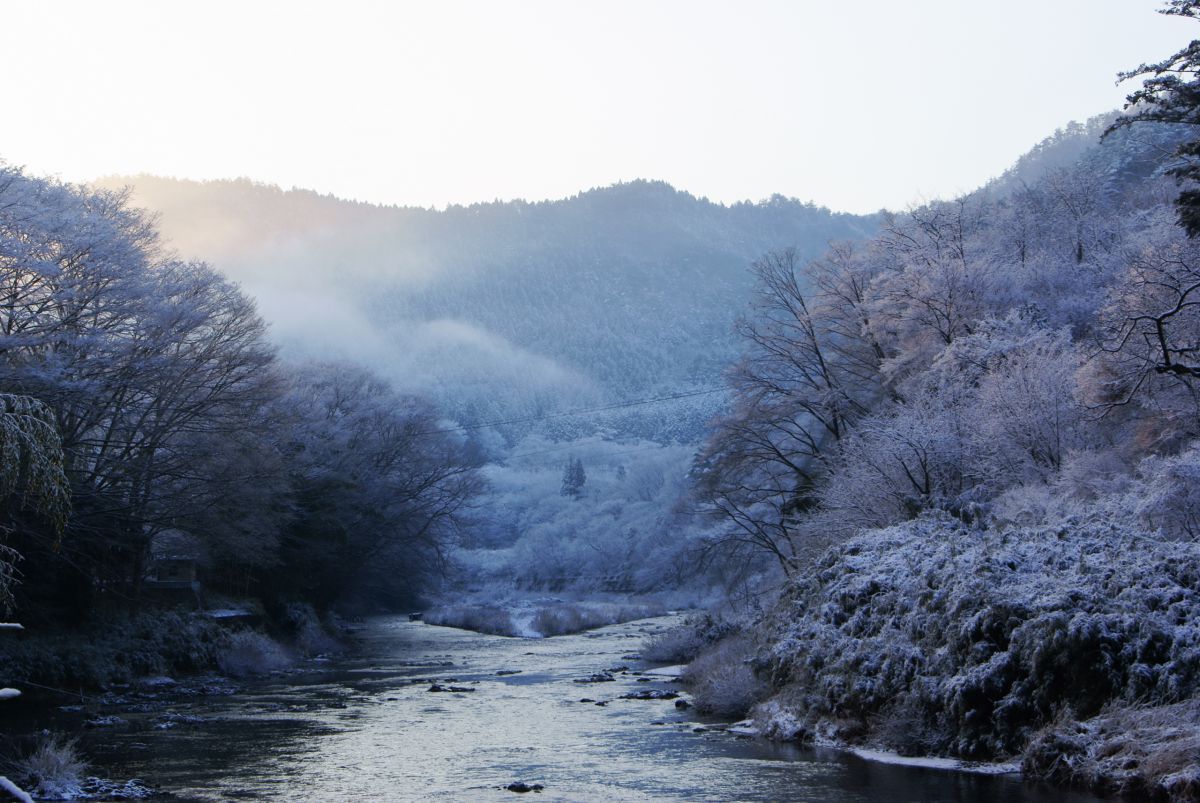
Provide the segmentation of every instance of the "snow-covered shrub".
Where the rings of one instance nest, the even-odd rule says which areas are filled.
[[[17,777],[21,778],[37,799],[67,800],[85,796],[83,786],[87,765],[79,752],[76,739],[63,737],[59,734],[45,733],[31,753],[17,762]]]
[[[644,660],[654,663],[672,664],[691,662],[705,649],[739,630],[739,626],[732,620],[708,613],[688,617],[679,625],[649,638],[642,646],[640,654]]]
[[[146,612],[133,617],[97,617],[85,631],[31,632],[18,639],[0,639],[0,685],[16,685],[29,680],[60,687],[95,686],[148,676],[212,670],[217,664],[217,656],[227,632],[220,624],[204,617],[171,612]]]
[[[587,629],[589,625],[585,623],[585,610],[575,605],[564,605],[560,606],[541,608],[533,617],[530,624],[531,629],[546,637],[577,632]]]
[[[234,677],[241,677],[258,674],[263,674],[287,668],[293,664],[294,658],[283,645],[263,633],[251,630],[241,630],[230,634],[218,656],[218,665],[223,672]]]
[[[660,615],[665,611],[659,606],[607,603],[579,603],[557,605],[540,608],[531,620],[530,626],[532,630],[545,637],[569,634],[604,626]]]
[[[1102,794],[1141,799],[1176,801],[1200,801],[1200,700],[1192,699],[1180,703],[1156,707],[1128,706],[1113,708],[1088,721],[1080,722],[1070,718],[1053,724],[1035,736],[1023,757],[1022,770],[1028,778],[1051,781],[1063,786],[1082,788]]]
[[[529,637],[533,638],[559,636],[663,614],[665,607],[654,600],[643,602],[566,601],[558,599],[541,598],[535,600],[521,599],[492,603],[451,605],[433,609],[425,613],[423,618],[426,623],[459,628],[495,635]]]
[[[1138,479],[1132,490],[1133,503],[1137,514],[1147,527],[1161,532],[1167,538],[1200,542],[1200,446],[1194,445],[1180,454],[1166,458],[1150,457],[1139,466]]]
[[[1154,534],[1165,540],[1200,541],[1200,445],[1193,445],[1180,453],[1168,456],[1153,455],[1143,458],[1132,473],[1113,450],[1082,451],[1071,455],[1052,484],[1036,484],[1014,487],[1000,496],[992,507],[998,522],[1012,524],[1070,524],[1092,517],[1102,516],[1108,521]]]
[[[460,605],[438,608],[424,613],[423,620],[428,624],[460,628],[488,634],[507,636],[517,636],[518,632],[510,613],[507,609],[492,605]]]
[[[919,687],[913,693],[901,698],[891,705],[885,707],[872,727],[876,740],[902,756],[926,756],[938,752],[938,746],[942,738],[936,716],[932,715],[933,709]],[[837,736],[845,734],[844,724],[839,723]],[[862,727],[857,723],[853,723],[852,727]]]
[[[305,655],[314,655],[336,651],[339,647],[338,642],[330,636],[312,605],[305,603],[292,603],[285,607],[285,620],[293,632],[292,640],[297,648]]]
[[[761,630],[768,647],[758,657],[758,667],[810,732],[829,720],[859,721],[864,738],[883,740],[887,718],[914,717],[938,735],[928,745],[929,751],[971,757],[1018,754],[1035,731],[1066,710],[1086,718],[1113,702],[1171,703],[1200,692],[1200,587],[1200,545],[1171,543],[1097,519],[1074,526],[979,531],[941,513],[863,535],[829,552],[808,577],[795,581]]]
[[[749,662],[749,638],[741,633],[730,636],[703,650],[685,669],[681,679],[690,685],[695,706],[702,713],[733,719],[741,719],[766,691],[766,684],[756,676]]]

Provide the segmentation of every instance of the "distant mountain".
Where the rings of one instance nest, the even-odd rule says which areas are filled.
[[[1101,177],[1113,187],[1130,187],[1160,173],[1172,163],[1174,150],[1191,136],[1190,126],[1173,124],[1137,125],[1121,128],[1105,138],[1104,133],[1120,115],[1116,112],[1108,112],[1081,122],[1072,122],[1036,144],[1000,176],[981,189],[995,196],[1017,192],[1055,173],[1082,171]]]
[[[561,201],[488,203],[438,210],[376,206],[241,180],[198,182],[142,176],[103,179],[101,187],[130,187],[134,204],[158,212],[163,236],[182,256],[207,260],[253,293],[287,352],[321,357],[346,356],[365,362],[404,388],[431,393],[451,416],[464,423],[540,416],[559,411],[676,394],[720,385],[722,370],[737,354],[731,326],[750,298],[749,264],[768,250],[795,247],[805,256],[818,256],[830,241],[863,238],[877,230],[878,217],[840,214],[778,195],[761,203],[716,204],[658,182],[637,181],[589,191]],[[541,428],[553,435],[572,436],[604,426],[645,437],[691,439],[720,402],[719,396],[695,396],[685,402],[642,406],[587,419],[554,418]]]

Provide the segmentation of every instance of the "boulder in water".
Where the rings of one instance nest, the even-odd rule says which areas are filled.
[[[517,793],[540,792],[545,788],[540,784],[531,784],[521,781],[517,781],[510,784],[504,788],[509,791]]]
[[[621,695],[621,699],[648,700],[671,700],[679,697],[678,693],[666,690],[654,689],[646,689]]]

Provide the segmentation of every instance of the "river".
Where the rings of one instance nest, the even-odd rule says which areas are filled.
[[[780,801],[1041,803],[1095,800],[1028,785],[1011,776],[993,777],[875,763],[833,750],[807,750],[723,732],[669,701],[620,699],[620,695],[649,689],[680,690],[667,677],[640,680],[635,654],[645,636],[671,620],[663,618],[613,626],[583,634],[539,640],[502,638],[385,617],[364,624],[349,655],[330,661],[312,661],[295,671],[241,684],[236,694],[225,694],[218,683],[202,694],[184,694],[173,688],[133,690],[79,710],[43,709],[36,726],[76,730],[82,717],[117,716],[124,722],[84,730],[80,745],[96,771],[114,779],[139,778],[161,790],[165,800],[405,801],[409,800],[732,801]],[[632,670],[610,682],[578,684],[574,680],[623,665]],[[542,792],[520,795],[504,788],[515,781],[544,785]],[[469,692],[430,692],[432,684],[474,689]]]

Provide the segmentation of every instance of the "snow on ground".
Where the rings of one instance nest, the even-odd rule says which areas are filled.
[[[670,678],[677,678],[681,676],[686,667],[682,664],[673,665],[660,667],[644,670],[642,674],[646,676],[654,676]]]
[[[1018,774],[1022,771],[1018,762],[973,762],[950,758],[902,756],[896,753],[882,750],[861,748],[851,748],[848,752],[863,759],[888,764],[960,772],[989,775]]]

